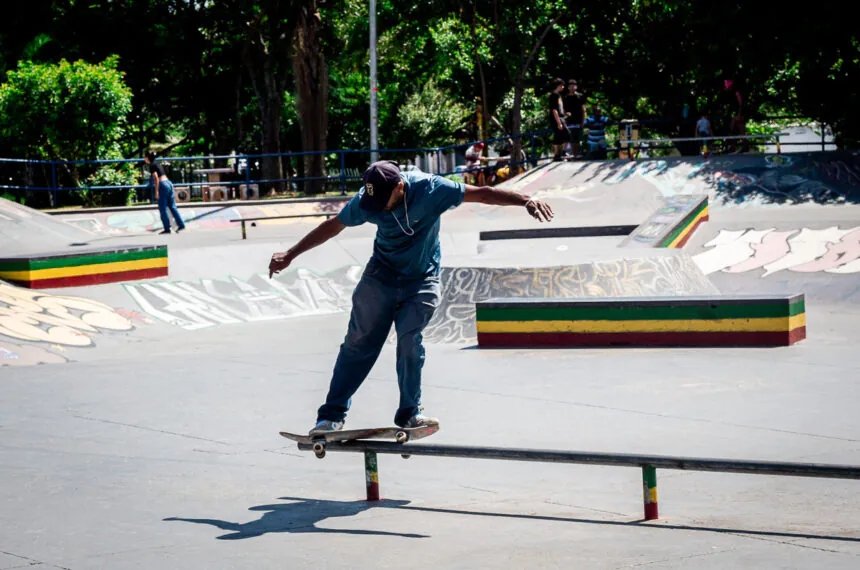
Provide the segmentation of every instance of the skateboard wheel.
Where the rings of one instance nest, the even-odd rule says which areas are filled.
[[[314,453],[318,455],[326,453],[325,452],[325,447],[324,443],[318,442],[314,442],[312,450],[313,449]]]
[[[322,459],[324,458],[326,454],[325,450],[319,452],[315,452],[315,454],[318,459]]]
[[[409,435],[407,432],[403,431],[399,431],[395,434],[395,438],[398,443],[404,443],[409,440]]]
[[[404,459],[408,459],[411,458],[411,455],[403,454],[400,456]]]

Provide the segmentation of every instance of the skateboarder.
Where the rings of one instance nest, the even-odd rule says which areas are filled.
[[[399,427],[421,427],[439,422],[423,414],[421,406],[421,374],[425,356],[421,335],[439,303],[441,258],[439,231],[441,214],[465,201],[495,205],[524,207],[529,215],[542,222],[551,220],[554,214],[547,203],[508,190],[467,185],[438,176],[419,172],[402,172],[393,161],[379,161],[370,165],[363,175],[363,187],[338,215],[323,222],[287,251],[273,254],[269,267],[269,276],[284,270],[300,255],[336,236],[347,226],[357,226],[366,222],[377,225],[373,253],[353,294],[352,307],[348,330],[336,361],[326,402],[318,409],[316,424],[310,434],[341,430],[353,396],[376,362],[393,323],[397,334],[396,365],[401,400],[393,422]]]

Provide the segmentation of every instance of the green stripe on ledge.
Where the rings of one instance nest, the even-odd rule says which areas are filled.
[[[686,217],[684,219],[669,235],[660,242],[659,247],[666,247],[670,244],[700,215],[704,209],[708,207],[708,202],[706,199],[699,207]]]
[[[102,254],[92,255],[88,255],[77,257],[39,260],[30,262],[30,269],[34,271],[38,270],[99,264],[127,261],[132,261],[157,258],[167,257],[167,247],[155,249],[138,251],[131,251],[109,252]]]
[[[591,308],[587,307],[535,307],[487,308],[477,307],[477,321],[483,321],[597,320],[682,320],[686,319],[701,320],[740,318],[772,318],[796,316],[805,312],[804,300],[801,300],[791,304],[739,305],[695,306],[664,307],[628,306]]]

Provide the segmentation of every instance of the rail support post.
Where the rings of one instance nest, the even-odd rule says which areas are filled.
[[[241,222],[242,238],[244,241],[246,238],[246,223],[243,219]]]
[[[644,516],[645,520],[658,520],[657,484],[656,477],[656,468],[650,465],[646,465],[642,467],[643,481],[644,509]]]
[[[380,500],[379,492],[378,473],[378,465],[376,452],[370,451],[364,451],[365,463],[366,482],[367,496],[367,501],[376,501]]]

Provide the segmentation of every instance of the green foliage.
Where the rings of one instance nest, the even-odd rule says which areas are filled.
[[[0,135],[7,145],[23,157],[56,160],[90,160],[102,158],[117,150],[118,141],[123,134],[126,116],[131,109],[131,91],[125,84],[116,58],[109,58],[100,64],[92,64],[82,61],[71,63],[63,60],[57,64],[39,64],[22,61],[16,70],[7,73],[7,82],[0,87]]]
[[[124,133],[125,119],[131,108],[131,90],[125,85],[122,74],[117,68],[118,60],[112,56],[99,65],[78,61],[73,63],[63,60],[56,64],[39,64],[21,61],[16,70],[7,72],[7,82],[0,87],[0,136],[3,146],[23,157],[46,160],[100,160],[120,157],[119,142]],[[57,170],[59,185],[83,185],[93,181],[131,180],[120,174],[122,169],[98,168],[94,166],[67,164]],[[126,203],[129,192],[121,191],[103,195],[95,193],[78,191],[78,198],[90,206],[104,201]]]
[[[99,189],[98,187],[123,186],[133,186],[138,184],[139,173],[132,163],[113,163],[101,165],[85,180],[84,185],[88,187],[96,187],[95,189],[82,189],[77,192],[85,204],[92,206],[120,206],[131,205],[137,192],[133,189]]]
[[[462,125],[465,117],[469,112],[465,105],[461,104],[446,91],[439,88],[434,80],[430,79],[408,97],[405,103],[399,110],[398,116],[405,130],[410,131],[414,135],[414,146],[440,146],[451,141],[457,131]]]
[[[523,93],[521,106],[522,123],[521,132],[543,131],[547,129],[549,124],[547,94],[542,93],[533,88],[526,88]],[[514,100],[514,93],[511,88],[505,95],[503,99],[496,109],[494,114],[504,123],[508,124]],[[501,136],[503,133],[491,128],[490,133],[495,137]]]
[[[611,118],[666,118],[672,123],[651,125],[653,136],[689,135],[691,125],[679,126],[685,104],[693,117],[701,110],[709,110],[720,133],[719,116],[730,111],[721,84],[728,77],[742,83],[751,127],[766,115],[800,115],[832,125],[841,144],[860,145],[860,122],[855,103],[860,92],[860,42],[856,26],[836,0],[823,0],[804,14],[802,30],[797,25],[797,12],[758,2],[711,3],[689,0],[506,0],[469,2],[446,0],[378,0],[380,144],[392,148],[471,140],[478,136],[477,100],[505,126],[501,129],[489,122],[491,137],[513,130],[514,87],[523,89],[521,131],[545,129],[547,83],[554,77],[577,78],[590,103],[600,102]],[[249,50],[272,54],[269,64],[276,66],[278,102],[282,100],[280,138],[283,151],[303,151],[296,106],[290,35],[298,9],[315,6],[325,29],[323,39],[329,82],[327,148],[367,148],[369,141],[368,3],[364,0],[225,0],[217,2],[163,2],[156,0],[65,2],[34,0],[26,4],[11,3],[0,26],[0,70],[14,68],[19,60],[42,60],[38,65],[78,59],[99,60],[116,53],[135,101],[126,128],[114,140],[124,156],[137,156],[149,146],[173,146],[173,154],[260,152],[264,119],[251,75],[266,65],[248,65]],[[69,116],[76,136],[58,140],[59,125],[34,116],[59,102],[19,91],[16,96],[27,103],[0,114],[0,151],[18,156],[49,157],[105,156],[109,144],[88,142],[105,136],[80,130],[77,116]],[[367,155],[349,154],[348,167],[359,168]],[[38,92],[40,80],[34,72],[29,79]],[[10,137],[8,122],[20,125]]]

